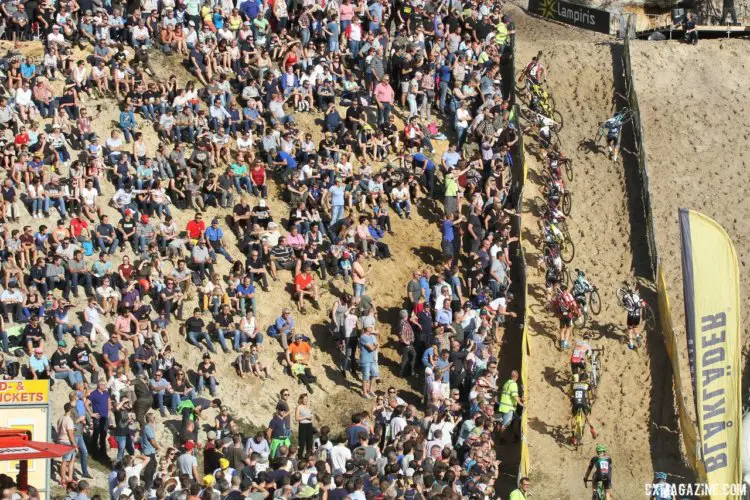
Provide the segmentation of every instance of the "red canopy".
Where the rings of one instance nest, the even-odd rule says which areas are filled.
[[[28,460],[54,458],[62,456],[74,449],[71,446],[42,442],[31,441],[28,434],[24,431],[9,429],[0,429],[0,461],[17,460]]]

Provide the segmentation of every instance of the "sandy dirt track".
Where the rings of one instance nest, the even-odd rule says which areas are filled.
[[[746,40],[702,40],[695,48],[675,42],[659,42],[634,41],[631,45],[632,65],[645,134],[657,246],[664,270],[670,297],[673,323],[678,336],[683,372],[683,393],[692,400],[687,359],[678,213],[678,208],[690,208],[713,218],[724,227],[735,245],[739,260],[742,298],[747,299],[750,289],[750,280],[747,273],[747,259],[750,254],[750,225],[747,220],[750,203],[742,191],[750,184],[750,139],[744,118],[748,109],[746,98],[747,74],[750,63]],[[750,349],[750,309],[744,306],[742,315],[743,335],[743,363]],[[748,370],[744,370],[743,389],[747,389]]]
[[[559,322],[546,309],[544,276],[542,271],[538,219],[531,206],[538,191],[538,173],[544,168],[542,158],[527,147],[528,180],[525,195],[524,232],[528,267],[531,340],[531,363],[529,373],[529,444],[531,453],[532,481],[537,492],[547,498],[576,499],[587,498],[591,493],[584,490],[582,478],[597,442],[607,443],[614,465],[614,498],[636,498],[643,495],[643,484],[652,480],[654,470],[664,470],[681,475],[686,474],[680,462],[679,445],[674,436],[671,384],[662,343],[655,332],[647,332],[647,344],[637,352],[629,351],[625,342],[625,313],[616,303],[615,291],[631,274],[631,269],[642,269],[640,246],[631,244],[631,214],[626,166],[606,159],[603,144],[594,145],[597,125],[610,116],[618,88],[615,79],[621,74],[619,49],[610,38],[550,23],[517,12],[517,68],[526,63],[540,50],[549,69],[548,86],[565,120],[561,136],[564,153],[574,159],[575,179],[567,185],[573,196],[572,216],[568,223],[576,249],[575,259],[567,267],[584,269],[590,281],[599,288],[603,303],[602,312],[588,328],[592,334],[594,347],[605,347],[605,373],[592,414],[599,435],[595,441],[588,435],[581,451],[576,452],[567,444],[570,433],[570,352],[559,352],[555,343]]]

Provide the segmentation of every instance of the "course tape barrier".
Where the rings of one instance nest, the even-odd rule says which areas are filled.
[[[682,390],[682,378],[679,362],[678,347],[675,330],[673,325],[666,283],[658,254],[649,185],[647,153],[644,137],[644,130],[632,70],[629,37],[624,37],[623,65],[628,105],[633,114],[630,124],[636,149],[635,153],[638,165],[638,170],[641,181],[640,186],[649,255],[649,264],[652,277],[656,284],[660,325],[668,356],[672,365],[674,394],[677,404],[678,418],[688,464],[699,479],[705,477],[702,464],[698,458],[699,445],[696,426],[688,409],[689,408]],[[630,24],[635,22],[634,16],[629,16],[627,29],[628,33],[631,28]]]
[[[623,61],[625,82],[627,92],[628,106],[632,113],[630,124],[634,137],[634,141],[637,150],[636,154],[638,165],[638,170],[641,180],[640,187],[644,213],[644,220],[646,224],[647,242],[649,251],[650,277],[655,281],[658,256],[655,238],[655,232],[653,220],[653,213],[649,188],[649,181],[647,156],[642,123],[636,90],[633,79],[630,51],[630,40],[626,37],[624,41]],[[632,18],[627,21],[632,22]]]

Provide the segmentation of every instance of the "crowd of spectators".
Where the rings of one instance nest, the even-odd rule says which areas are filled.
[[[494,446],[511,435],[524,399],[515,371],[504,383],[498,373],[499,330],[512,318],[510,217],[516,204],[511,150],[517,139],[509,99],[513,82],[501,80],[512,60],[515,25],[499,3],[486,0],[327,0],[262,0],[10,1],[0,7],[5,36],[16,43],[1,61],[0,162],[6,174],[0,187],[0,251],[3,281],[0,299],[3,378],[49,379],[55,390],[70,391],[63,408],[55,408],[56,441],[75,447],[57,465],[54,476],[74,500],[87,500],[97,485],[115,499],[252,498],[498,498],[493,487],[502,467]],[[412,379],[424,397],[409,404],[392,388],[380,388],[380,347],[387,342],[371,281],[375,259],[394,266],[389,239],[402,228],[418,239],[420,225],[408,221],[418,209],[424,220],[441,219],[440,263],[418,270],[406,287],[406,302],[394,324],[402,358],[399,376]],[[361,395],[375,405],[355,413],[341,436],[319,424],[314,395],[325,372],[315,359],[318,347],[311,333],[296,327],[294,316],[308,314],[308,306],[327,312],[342,376],[361,379]],[[248,432],[217,396],[223,386],[237,387],[243,377],[273,378],[275,342],[283,348],[283,375],[305,387],[295,406],[284,388],[266,429]],[[289,282],[295,311],[267,298],[270,280]],[[346,286],[330,308],[321,302],[329,281],[342,280]],[[192,75],[186,82],[153,63],[157,59],[184,65]],[[173,354],[185,341],[202,352],[193,367]],[[106,486],[89,472],[89,455],[111,467]],[[164,442],[160,419],[177,415],[174,443]],[[238,380],[219,380],[216,362],[233,366]],[[272,325],[260,325],[256,316],[260,307],[279,313]],[[45,49],[42,58],[24,57],[24,49],[38,39]],[[269,204],[269,191],[277,193],[290,208],[281,214]],[[206,435],[201,427],[207,410],[218,413]],[[233,406],[245,404],[233,390],[222,394]],[[115,125],[100,126],[117,106]],[[528,480],[510,498],[524,498]],[[438,156],[438,140],[450,143]]]

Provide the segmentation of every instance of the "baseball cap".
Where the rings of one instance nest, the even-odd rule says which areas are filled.
[[[38,354],[42,354],[43,352],[43,351],[42,347],[38,347],[34,349],[34,353]]]
[[[217,435],[215,431],[212,430],[207,433],[207,438],[210,440],[216,439]]]
[[[195,444],[193,440],[189,440],[185,443],[184,448],[186,451],[190,451],[194,449],[195,445]]]

